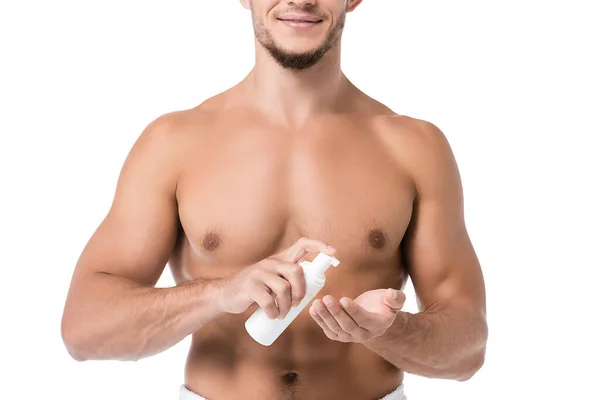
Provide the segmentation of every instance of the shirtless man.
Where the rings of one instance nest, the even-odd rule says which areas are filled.
[[[83,251],[74,272],[62,320],[62,336],[69,352],[75,360],[106,359],[135,360],[162,352],[191,334],[192,338],[180,399],[241,400],[348,400],[403,399],[403,372],[455,380],[468,380],[483,364],[487,334],[484,285],[480,266],[464,225],[461,181],[455,160],[443,133],[434,124],[397,114],[355,88],[340,70],[340,40],[346,15],[357,7],[361,0],[240,0],[251,12],[256,38],[256,65],[241,83],[192,109],[165,114],[149,124],[132,148],[122,168],[112,207]],[[297,262],[312,259],[320,250],[341,260],[340,267],[328,270],[326,287],[269,348],[255,342],[244,329],[244,322],[260,306],[271,317],[282,317],[304,297],[305,283]],[[414,314],[401,311],[405,297],[401,290],[410,275],[421,312]],[[171,288],[154,288],[167,263],[177,284]]]

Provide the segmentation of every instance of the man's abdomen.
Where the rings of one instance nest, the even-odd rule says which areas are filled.
[[[338,399],[375,400],[394,390],[402,381],[402,372],[360,344],[335,342],[327,338],[305,310],[276,341],[272,346],[265,347],[253,341],[244,329],[243,322],[253,312],[254,308],[241,315],[226,315],[206,326],[194,335],[186,366],[185,383],[189,389],[211,400],[281,400],[285,399],[304,400],[333,400]]]

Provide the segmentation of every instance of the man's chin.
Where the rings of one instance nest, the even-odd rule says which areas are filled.
[[[287,46],[279,46],[279,45],[275,47],[279,50],[278,51],[292,57],[303,57],[318,53],[323,46],[310,46],[312,47],[305,46],[301,47],[295,46],[285,47]]]
[[[286,58],[293,59],[310,59],[314,58],[318,51],[314,50],[310,50],[312,51],[297,52],[291,51],[284,51],[280,54],[284,54]]]

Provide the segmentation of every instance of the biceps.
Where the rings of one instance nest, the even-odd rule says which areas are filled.
[[[114,199],[110,211],[89,241],[80,258],[76,270],[76,276],[89,272],[102,272],[127,278],[141,283],[154,285],[159,278],[170,256],[178,231],[178,222],[175,192],[179,168],[175,160],[176,150],[163,120],[150,125],[133,146],[122,168],[118,181]]]
[[[485,313],[485,297],[483,279],[479,262],[467,232],[462,215],[458,213],[446,212],[443,208],[433,204],[422,203],[415,208],[415,218],[403,243],[404,256],[415,290],[421,310],[436,306],[442,307],[450,304],[478,310]]]
[[[169,258],[177,236],[178,229],[175,205],[167,199],[149,201],[141,201],[135,206],[131,204],[115,204],[89,241],[81,255],[76,268],[82,272],[102,272],[127,278],[143,284],[154,285],[158,280]]]

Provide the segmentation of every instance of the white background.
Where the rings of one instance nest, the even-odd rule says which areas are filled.
[[[343,43],[343,70],[356,85],[398,112],[433,122],[445,132],[455,152],[465,187],[467,225],[483,267],[487,286],[490,335],[486,364],[474,378],[464,383],[406,377],[409,399],[598,399],[597,379],[598,367],[598,301],[595,295],[600,259],[596,250],[600,237],[598,140],[600,133],[600,24],[594,1],[429,1],[365,0],[355,13],[349,15]],[[146,124],[165,112],[191,107],[240,81],[253,65],[253,36],[249,13],[235,1],[62,1],[2,1],[0,8],[0,211],[2,286],[0,293],[2,310],[0,398],[175,399],[183,377],[183,365],[189,343],[187,339],[163,354],[136,362],[75,362],[68,357],[60,339],[60,318],[72,271],[82,248],[109,208],[120,167],[129,149]],[[409,286],[407,310],[416,310],[413,290]],[[160,280],[161,287],[173,284],[167,272]]]

